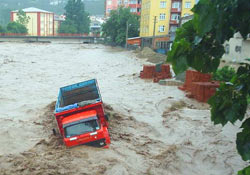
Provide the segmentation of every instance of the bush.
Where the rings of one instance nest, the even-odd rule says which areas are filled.
[[[15,22],[11,22],[7,25],[7,29],[8,33],[15,33],[22,34],[26,34],[28,33],[28,29],[22,24]]]
[[[232,79],[232,77],[236,75],[236,74],[235,70],[232,67],[226,66],[222,68],[217,70],[214,74],[213,72],[213,77],[212,75],[213,80],[228,82]]]

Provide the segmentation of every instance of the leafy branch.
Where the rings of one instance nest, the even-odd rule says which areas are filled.
[[[203,73],[216,72],[219,66],[221,58],[225,52],[223,45],[226,41],[233,37],[238,31],[245,40],[250,32],[249,18],[250,20],[250,5],[249,1],[243,0],[200,0],[198,4],[191,10],[194,12],[194,18],[190,21],[186,23],[176,31],[176,37],[171,50],[168,55],[167,61],[172,63],[175,73],[180,73],[191,67]],[[241,127],[242,131],[237,134],[237,149],[243,160],[248,161],[250,160],[250,119],[246,119],[245,115],[248,105],[248,99],[250,95],[250,65],[246,63],[238,68],[237,72],[229,82],[222,82],[215,94],[209,101],[211,108],[211,120],[216,124],[222,124],[223,126],[229,122],[233,124],[238,120],[244,121]],[[237,174],[241,175],[250,175],[250,168],[249,166]]]

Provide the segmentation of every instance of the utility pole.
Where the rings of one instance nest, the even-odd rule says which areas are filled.
[[[154,49],[155,39],[155,33],[157,20],[157,16],[154,16],[154,24],[153,33],[152,46]]]
[[[125,48],[127,49],[128,43],[127,44],[128,37],[128,33],[129,25],[127,20],[126,25],[126,44]]]

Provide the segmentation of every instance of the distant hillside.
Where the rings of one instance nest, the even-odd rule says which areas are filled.
[[[34,7],[42,9],[49,11],[51,11],[57,14],[63,14],[64,12],[64,8],[68,0],[0,0],[0,24],[2,25],[6,25],[10,20],[10,11],[30,7]],[[104,4],[105,0],[81,0],[84,2],[86,11],[91,15],[104,15]]]

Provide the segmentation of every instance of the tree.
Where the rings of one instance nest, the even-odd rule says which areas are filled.
[[[28,31],[26,27],[22,24],[15,22],[11,22],[7,25],[7,29],[8,33],[24,34],[27,34]]]
[[[126,41],[126,33],[127,23],[128,21],[129,28],[128,37],[134,37],[139,35],[139,16],[135,14],[130,13],[130,9],[129,8],[125,8],[121,7],[117,10],[113,10],[111,11],[109,19],[102,25],[103,36],[109,38],[111,42],[117,45],[124,45]]]
[[[185,71],[188,67],[192,67],[198,71],[206,73],[209,72],[215,72],[218,68],[222,56],[225,52],[223,45],[223,43],[233,37],[234,34],[239,32],[245,40],[250,32],[250,27],[249,23],[250,17],[250,3],[246,0],[200,0],[198,4],[191,10],[194,12],[194,19],[184,24],[181,28],[177,30],[176,37],[171,51],[169,52],[167,60],[172,63],[174,71],[178,73]],[[250,119],[245,116],[248,104],[247,99],[250,94],[250,65],[247,63],[243,63],[238,69],[236,73],[230,81],[221,83],[221,84],[216,93],[209,101],[211,108],[211,120],[216,124],[222,124],[223,126],[229,122],[233,124],[238,120],[243,121],[242,126],[241,124],[242,131],[238,133],[236,143],[238,152],[244,161],[250,161]],[[243,170],[238,172],[239,175],[250,175],[250,165]]]
[[[88,15],[85,11],[84,5],[82,1],[80,0],[69,0],[66,6],[65,5],[66,14],[65,12],[66,18],[66,19],[64,23],[62,24],[63,30],[59,29],[59,33],[64,32],[69,33],[89,33],[90,20]],[[75,31],[76,29],[76,32]]]
[[[18,18],[16,22],[21,24],[25,26],[26,27],[29,22],[30,18],[30,16],[29,18],[23,10],[19,10],[17,14],[17,16]]]
[[[5,28],[0,25],[0,33],[5,33],[6,32]]]
[[[63,33],[66,34],[64,33],[76,34],[77,32],[77,28],[74,22],[69,20],[65,20],[67,21],[62,22],[58,31],[59,33]]]

